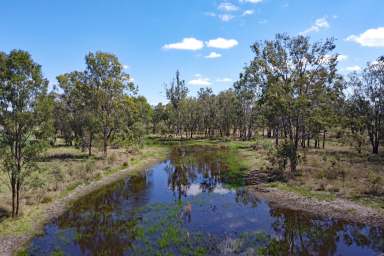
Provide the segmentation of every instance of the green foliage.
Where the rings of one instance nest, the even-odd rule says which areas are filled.
[[[48,81],[43,78],[41,66],[34,62],[28,52],[18,50],[14,50],[7,54],[0,52],[0,124],[1,128],[0,135],[0,140],[2,160],[2,170],[6,172],[10,178],[9,182],[11,187],[13,204],[12,214],[13,218],[19,214],[19,193],[24,184],[25,180],[35,168],[35,162],[46,144],[43,140],[46,138],[44,129],[51,130],[49,117],[51,108],[51,101],[46,97]]]
[[[376,195],[380,195],[384,194],[384,190],[383,188],[384,184],[384,180],[382,176],[373,172],[369,172],[368,177],[368,186],[367,193],[369,194]]]

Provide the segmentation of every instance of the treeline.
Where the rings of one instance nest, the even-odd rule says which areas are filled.
[[[101,52],[89,53],[85,58],[86,70],[59,75],[54,90],[48,92],[48,81],[43,77],[40,64],[35,63],[28,52],[17,50],[6,53],[0,52],[0,122],[1,168],[7,175],[12,196],[12,216],[18,216],[20,192],[29,174],[37,167],[36,162],[42,151],[60,139],[66,144],[75,146],[87,151],[90,156],[94,147],[100,148],[106,158],[109,146],[126,147],[143,144],[144,134],[153,133],[165,136],[175,135],[185,139],[196,136],[213,137],[237,137],[247,141],[261,134],[275,139],[278,166],[283,169],[288,162],[292,172],[296,171],[299,148],[312,147],[325,147],[326,133],[337,128],[345,133],[345,137],[361,152],[363,146],[370,145],[374,154],[378,154],[384,138],[384,56],[368,64],[362,72],[344,77],[337,72],[337,56],[333,39],[315,42],[304,36],[291,37],[284,34],[278,34],[275,39],[256,43],[251,46],[254,57],[244,69],[231,89],[216,94],[209,88],[201,88],[196,96],[188,96],[188,88],[177,71],[174,81],[167,85],[166,93],[169,103],[151,107],[144,97],[137,96],[137,89],[115,55]]]
[[[165,105],[161,103],[154,107],[153,116],[153,133],[173,134],[186,138],[191,138],[195,135],[208,137],[221,136],[236,136],[247,141],[259,133],[274,138],[283,167],[288,161],[292,172],[296,171],[298,160],[298,149],[308,147],[325,148],[327,133],[332,129],[339,129],[339,133],[345,133],[343,137],[361,152],[362,146],[370,145],[374,154],[378,154],[384,138],[384,57],[379,57],[376,62],[369,63],[362,72],[343,77],[337,70],[338,56],[335,52],[335,44],[333,39],[316,42],[311,42],[309,38],[303,36],[291,37],[285,34],[277,34],[275,39],[258,42],[250,46],[255,56],[244,69],[232,88],[215,95],[210,88],[200,89],[196,97],[188,96],[188,90],[178,71],[175,78],[167,87],[167,96],[169,103]]]

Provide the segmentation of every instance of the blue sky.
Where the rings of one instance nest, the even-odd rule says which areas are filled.
[[[253,57],[249,46],[257,40],[272,39],[277,32],[286,32],[292,35],[305,33],[315,40],[335,36],[337,45],[336,52],[342,54],[339,67],[343,73],[363,67],[367,61],[372,61],[384,53],[384,1],[380,0],[227,0],[220,1],[214,0],[104,0],[81,1],[69,0],[64,1],[44,0],[2,0],[0,7],[0,50],[8,52],[13,49],[21,49],[29,51],[36,62],[42,65],[44,74],[50,81],[51,85],[55,84],[57,75],[67,72],[84,69],[84,56],[90,51],[100,50],[116,54],[139,86],[140,94],[146,96],[151,104],[165,101],[164,84],[169,82],[177,69],[181,71],[182,78],[186,80],[192,95],[201,87],[211,86],[215,92],[229,88],[237,77],[242,68]]]

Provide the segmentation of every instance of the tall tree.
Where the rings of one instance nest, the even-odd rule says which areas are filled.
[[[181,134],[181,113],[180,109],[182,101],[186,98],[188,93],[188,89],[185,84],[185,81],[180,78],[180,73],[181,72],[177,71],[175,77],[167,87],[166,90],[166,95],[168,99],[171,102],[174,112],[175,110],[175,114],[176,134]]]
[[[8,174],[10,188],[12,192],[12,217],[19,215],[20,195],[25,179],[36,166],[34,164],[37,157],[43,148],[44,142],[43,129],[46,129],[46,117],[50,116],[43,113],[44,108],[39,108],[47,92],[48,81],[42,76],[41,66],[34,62],[28,52],[17,50],[13,50],[8,54],[4,53],[0,53],[0,129],[1,134],[0,138],[3,169]]]
[[[128,74],[123,71],[123,66],[115,55],[109,53],[99,52],[94,53],[89,53],[86,57],[86,63],[87,67],[85,72],[87,83],[91,86],[93,98],[93,105],[96,111],[97,118],[100,124],[102,131],[104,156],[107,156],[107,152],[109,141],[114,132],[116,132],[120,123],[118,113],[118,109],[121,101],[124,95],[131,92],[135,92],[135,88]]]
[[[350,82],[351,86],[355,88],[354,93],[354,98],[359,100],[363,105],[367,106],[366,116],[365,120],[370,142],[372,147],[372,153],[377,154],[379,153],[379,147],[384,135],[384,57],[380,57],[376,62],[368,64],[361,74],[354,73],[351,77]]]
[[[260,94],[260,100],[273,114],[273,119],[271,123],[274,125],[276,139],[283,133],[289,144],[289,152],[293,154],[290,166],[292,172],[296,171],[296,155],[300,140],[303,140],[308,133],[308,121],[314,108],[322,104],[322,95],[326,94],[326,90],[332,90],[336,73],[337,55],[331,53],[335,48],[334,39],[328,39],[323,42],[319,42],[311,43],[308,37],[303,36],[291,37],[285,34],[277,34],[275,39],[255,43],[252,47],[255,56],[251,63],[245,70],[239,84],[244,88],[250,88]]]

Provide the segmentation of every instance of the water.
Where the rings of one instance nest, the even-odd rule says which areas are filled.
[[[128,178],[98,191],[78,201],[63,215],[45,226],[45,234],[33,239],[28,250],[29,255],[255,255],[259,254],[270,255],[377,255],[384,251],[384,232],[382,228],[369,226],[328,218],[323,218],[299,211],[276,208],[266,201],[257,198],[245,188],[232,186],[234,182],[233,169],[238,168],[231,157],[231,152],[224,150],[219,151],[204,147],[176,147],[168,160],[154,166],[144,174]]]

